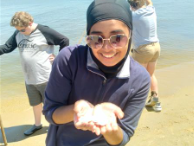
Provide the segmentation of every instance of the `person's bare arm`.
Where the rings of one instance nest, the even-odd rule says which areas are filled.
[[[147,6],[153,6],[153,4],[151,0],[145,0]]]
[[[64,106],[57,108],[54,112],[52,116],[53,121],[57,124],[65,124],[69,122],[73,121],[74,114],[73,107],[74,109],[74,105],[67,105],[69,106]]]
[[[105,134],[102,134],[108,143],[112,145],[116,145],[120,144],[123,140],[124,136],[123,135],[123,131],[118,125],[117,129],[114,130],[110,132],[107,131]]]

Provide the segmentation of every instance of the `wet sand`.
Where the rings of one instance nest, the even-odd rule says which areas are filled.
[[[159,113],[144,109],[135,134],[127,145],[128,146],[193,146],[194,144],[194,62],[187,62],[181,64],[156,70],[156,76],[159,82],[159,93],[162,104],[163,111]],[[48,128],[48,124],[43,116],[43,122],[44,128],[31,136],[27,137],[24,136],[23,133],[33,122],[33,115],[32,108],[29,106],[23,83],[22,82],[16,85],[12,84],[14,88],[10,89],[10,87],[2,86],[1,84],[1,97],[7,95],[7,98],[1,98],[1,116],[9,146],[44,146],[45,144],[46,133]],[[3,142],[1,132],[0,135],[0,146],[3,146]]]

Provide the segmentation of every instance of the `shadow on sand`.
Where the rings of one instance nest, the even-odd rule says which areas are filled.
[[[33,134],[29,136],[26,136],[23,134],[25,130],[29,129],[29,127],[30,129],[32,125],[19,125],[21,126],[17,126],[5,128],[4,129],[6,136],[8,144],[9,143],[21,141],[28,138],[36,136],[47,133],[48,127],[49,126],[44,127],[41,129],[37,131]],[[0,133],[0,146],[4,146],[3,140],[2,138],[1,131]]]
[[[161,113],[156,111],[152,108],[154,107],[146,107],[145,105],[146,110],[149,112],[150,112]]]
[[[154,107],[149,107],[145,106],[146,110],[149,112],[155,112],[153,108]]]

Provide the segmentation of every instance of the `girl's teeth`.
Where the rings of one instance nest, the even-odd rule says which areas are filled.
[[[106,55],[102,54],[104,57],[109,58],[113,57],[115,54],[111,55]]]

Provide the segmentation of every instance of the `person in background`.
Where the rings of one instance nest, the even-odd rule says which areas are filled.
[[[0,45],[0,55],[11,52],[17,48],[19,49],[20,56],[21,58],[21,62],[25,78],[25,83],[27,94],[29,98],[29,103],[33,108],[35,123],[31,128],[23,133],[28,136],[32,134],[36,131],[42,128],[41,120],[42,108],[42,104],[44,101],[44,94],[47,83],[50,75],[52,63],[55,57],[54,54],[54,45],[60,45],[60,50],[65,47],[69,45],[69,39],[63,35],[48,27],[43,25],[34,23],[32,16],[26,12],[20,11],[22,12],[16,12],[14,16],[13,16],[11,20],[10,25],[16,28],[16,30],[12,36],[8,40],[4,45]]]
[[[138,61],[141,65],[145,67],[149,73],[151,78],[151,95],[147,103],[146,102],[146,106],[151,107],[153,107],[154,111],[159,112],[162,110],[161,103],[159,102],[158,91],[158,83],[154,73],[156,66],[157,61],[160,55],[160,47],[159,40],[157,34],[157,21],[155,9],[151,0],[127,0],[130,4],[132,12],[133,22],[132,42],[133,42],[132,56],[134,60]]]
[[[131,47],[132,15],[126,0],[94,0],[87,9],[87,35],[86,40],[87,44],[85,46],[79,45],[67,47],[61,51],[54,61],[49,81],[45,93],[45,103],[43,109],[43,113],[50,124],[46,141],[46,146],[106,146],[110,145],[119,146],[124,146],[130,139],[133,135],[138,123],[140,116],[145,105],[150,85],[150,77],[145,68],[135,61],[128,55]]]

